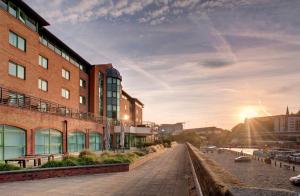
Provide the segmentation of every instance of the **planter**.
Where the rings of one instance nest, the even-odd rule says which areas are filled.
[[[52,168],[46,168],[32,169],[24,170],[12,171],[0,172],[0,183],[10,182],[17,181],[33,180],[50,178],[57,177],[73,176],[82,175],[95,174],[108,173],[121,172],[125,172],[129,171],[129,164],[111,164],[107,165],[101,165],[79,166],[66,167]]]

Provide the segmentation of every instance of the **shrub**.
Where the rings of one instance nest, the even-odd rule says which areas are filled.
[[[112,164],[123,163],[123,160],[121,160],[116,158],[110,157],[112,158],[107,158],[103,160],[103,163],[106,164]]]
[[[92,156],[84,156],[78,159],[78,164],[81,165],[94,165],[98,162],[96,162],[96,157]]]
[[[62,160],[62,163],[64,167],[73,166],[77,166],[78,165],[77,161],[76,161],[73,159],[66,159]]]
[[[63,162],[64,161],[51,160],[49,161],[41,166],[43,167],[41,168],[47,168],[60,167],[64,167]]]
[[[0,171],[7,171],[18,170],[22,169],[20,167],[10,164],[0,163]]]
[[[79,155],[79,159],[80,158],[87,156],[96,156],[96,154],[87,149],[86,149],[82,151],[81,151]]]
[[[145,153],[140,151],[134,151],[136,152],[132,152],[139,156],[145,156]]]
[[[75,161],[77,161],[78,158],[76,156],[68,154],[64,154],[63,156],[63,160],[67,160],[67,159]]]

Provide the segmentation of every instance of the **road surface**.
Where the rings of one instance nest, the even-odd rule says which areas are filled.
[[[164,153],[131,171],[121,173],[88,175],[71,177],[56,178],[40,180],[17,182],[0,184],[0,196],[20,196],[24,195],[29,196],[42,196],[46,195],[52,196],[71,195],[80,196],[87,195],[124,196],[135,196],[144,195],[148,196],[152,195],[173,196],[183,196],[188,195],[188,175],[190,175],[190,168],[186,149],[184,145],[179,145],[174,148],[166,150]]]

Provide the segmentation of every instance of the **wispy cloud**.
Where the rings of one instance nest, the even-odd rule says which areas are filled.
[[[237,117],[240,106],[255,105],[262,115],[283,113],[286,105],[297,110],[299,106],[300,89],[299,85],[300,59],[300,20],[298,16],[300,11],[300,1],[296,0],[144,0],[100,0],[54,0],[49,3],[45,0],[26,0],[43,16],[52,23],[51,30],[80,54],[92,63],[102,63],[111,62],[120,70],[124,78],[123,85],[126,90],[142,100],[145,104],[145,119],[154,121],[158,123],[182,121],[189,121],[189,126],[204,126],[208,124],[230,128],[240,121]]]

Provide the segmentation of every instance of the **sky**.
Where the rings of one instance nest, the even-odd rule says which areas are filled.
[[[244,120],[243,114],[250,108],[258,116],[284,114],[288,104],[291,112],[297,112],[300,108],[300,0],[109,0],[24,0],[51,24],[48,29],[92,64],[112,63],[123,75],[123,89],[144,103],[144,120],[159,123],[168,123],[185,122],[185,128],[215,126],[230,129],[238,123]]]

